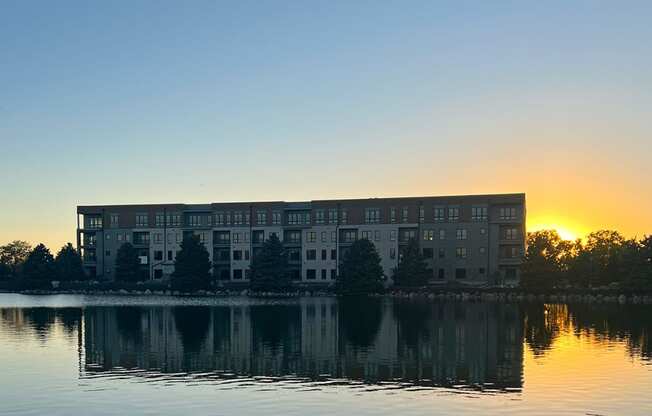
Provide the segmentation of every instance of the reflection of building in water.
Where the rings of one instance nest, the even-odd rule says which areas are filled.
[[[87,308],[84,313],[86,361],[88,371],[107,370],[118,367],[137,368],[167,372],[213,372],[239,375],[321,377],[345,378],[372,382],[398,379],[421,384],[447,385],[458,384],[494,384],[505,387],[520,387],[523,352],[521,322],[517,307],[497,304],[450,304],[403,302],[379,299],[350,302],[329,298],[300,299],[297,303],[208,307],[153,307]]]

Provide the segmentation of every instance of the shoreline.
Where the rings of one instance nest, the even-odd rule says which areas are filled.
[[[448,290],[428,288],[424,290],[389,290],[384,293],[366,295],[370,296],[400,299],[450,301],[461,302],[537,303],[607,303],[630,304],[652,304],[652,293],[648,292],[642,293],[608,290],[576,290],[565,292],[536,293],[515,289],[486,289],[476,290],[452,289]],[[105,290],[81,289],[30,289],[28,290],[0,290],[0,293],[47,296],[56,295],[122,296],[159,296],[182,297],[207,297],[284,298],[333,297],[340,297],[335,292],[327,290],[302,290],[282,292],[253,292],[248,289],[238,290],[227,289],[223,290],[200,290],[192,292],[184,292],[169,290],[138,290],[116,289]]]

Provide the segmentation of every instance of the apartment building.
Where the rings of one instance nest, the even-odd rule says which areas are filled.
[[[525,225],[526,211],[524,194],[322,200],[303,202],[269,202],[188,204],[81,206],[77,208],[77,245],[83,256],[84,266],[89,275],[98,279],[112,280],[115,272],[115,257],[119,247],[128,241],[138,249],[144,278],[165,279],[174,271],[174,261],[184,237],[197,234],[208,250],[216,282],[247,282],[252,260],[266,239],[275,233],[287,249],[291,276],[296,282],[326,284],[334,283],[341,262],[353,241],[364,238],[370,240],[378,249],[388,285],[409,239],[416,239],[431,270],[433,284],[455,281],[465,284],[517,283],[525,245]]]

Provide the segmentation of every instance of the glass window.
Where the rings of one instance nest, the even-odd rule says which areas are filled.
[[[378,208],[366,208],[365,211],[365,222],[368,224],[372,224],[379,223],[380,221],[380,209]]]
[[[390,222],[392,223],[396,223],[396,209],[395,207],[391,207],[390,210]]]
[[[404,207],[403,206],[402,211],[401,219],[403,223],[407,223],[409,218],[409,209],[408,207]]]
[[[459,258],[463,258],[461,259],[467,258],[467,251],[466,247],[459,247],[457,248],[456,249],[456,257]]]
[[[434,230],[424,230],[423,233],[423,240],[426,241],[430,241],[434,240]]]
[[[433,217],[435,222],[440,222],[445,220],[445,211],[443,207],[435,207],[433,213],[434,211],[434,217]]]
[[[472,220],[475,221],[486,221],[488,216],[487,211],[487,207],[472,207]]]
[[[267,222],[267,215],[266,211],[257,211],[256,218],[258,226],[259,225],[265,225]]]
[[[467,230],[465,229],[457,229],[456,232],[456,236],[457,240],[466,240],[467,238]]]
[[[338,213],[337,209],[329,209],[329,223],[332,224],[336,224],[338,219]]]
[[[111,227],[119,227],[119,215],[117,214],[111,214],[110,217],[110,223]]]
[[[324,224],[325,220],[325,213],[323,209],[320,209],[315,211],[315,223],[318,224]]]
[[[146,214],[136,214],[136,226],[139,227],[147,227],[148,225],[148,215]]]
[[[439,232],[439,239],[441,240],[445,240],[446,238],[446,230],[444,229],[440,229]]]
[[[459,219],[459,208],[457,207],[449,207],[448,216],[448,220],[451,221],[458,221]]]

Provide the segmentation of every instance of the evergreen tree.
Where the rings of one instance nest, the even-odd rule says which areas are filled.
[[[291,285],[291,281],[288,275],[288,263],[287,254],[282,244],[276,234],[272,234],[263,244],[260,251],[254,256],[251,268],[250,279],[250,284],[252,289],[258,291],[272,291],[288,289]]]
[[[368,239],[361,239],[354,242],[351,246],[342,263],[337,281],[337,289],[339,294],[362,294],[377,293],[383,291],[383,278],[384,274],[381,264],[381,260],[375,247]]]
[[[211,264],[209,260],[209,254],[206,248],[197,235],[193,235],[184,239],[181,244],[181,249],[176,257],[175,264],[175,270],[172,276],[172,286],[175,290],[188,291],[210,288],[211,271]]]
[[[56,275],[59,280],[77,281],[81,280],[85,280],[86,277],[83,269],[81,256],[79,254],[77,250],[75,250],[71,243],[66,243],[57,254],[55,260]]]
[[[139,280],[140,276],[140,261],[137,249],[130,243],[123,243],[116,253],[115,274],[115,278],[117,281],[130,282],[135,282]]]
[[[415,238],[411,238],[408,243],[398,265],[394,270],[394,277],[393,275],[394,284],[400,286],[422,286],[426,285],[431,274],[424,259],[419,250],[419,245]]]
[[[52,280],[56,278],[55,274],[54,259],[48,248],[44,244],[39,244],[33,249],[27,257],[23,266],[23,274],[27,279],[42,280]]]

